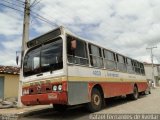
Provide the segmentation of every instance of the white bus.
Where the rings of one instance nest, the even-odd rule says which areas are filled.
[[[86,105],[90,112],[94,112],[98,111],[102,109],[106,98],[125,95],[130,98],[136,100],[138,97],[139,93],[143,93],[147,90],[148,86],[146,79],[143,63],[125,56],[103,47],[76,36],[68,30],[63,27],[60,27],[47,33],[32,40],[27,43],[28,48],[25,50],[25,54],[23,62],[23,89],[22,87],[23,94],[21,100],[24,105],[33,105],[52,104],[56,110],[61,111],[65,109],[69,106],[75,105],[82,104]]]

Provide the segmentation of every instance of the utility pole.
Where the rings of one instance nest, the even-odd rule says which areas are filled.
[[[149,49],[151,52],[151,56],[152,68],[152,75],[153,85],[154,89],[156,86],[156,82],[154,78],[154,70],[153,57],[153,49],[158,47],[150,47],[145,49]]]
[[[23,82],[22,84],[23,75],[22,71],[24,52],[27,48],[27,42],[29,39],[29,30],[30,16],[30,0],[25,0],[24,16],[23,27],[23,32],[22,41],[21,56],[21,60],[20,75],[19,85],[18,96],[18,107],[22,107],[21,99],[22,93],[22,86]]]

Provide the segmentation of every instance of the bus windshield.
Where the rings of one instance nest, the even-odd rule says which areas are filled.
[[[37,47],[30,50],[26,54],[24,60],[24,64],[23,68],[24,75],[25,77],[41,73],[50,71],[51,72],[55,70],[62,69],[63,67],[62,50],[62,39],[56,39],[49,43],[43,44]]]

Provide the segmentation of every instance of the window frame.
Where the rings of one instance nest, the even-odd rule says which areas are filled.
[[[91,43],[88,43],[88,47],[89,53],[88,51],[90,62],[90,66],[93,67],[98,68],[102,68],[100,69],[104,68],[104,64],[103,57],[104,59],[102,52],[102,48],[98,46]],[[93,58],[94,60],[93,56],[94,57],[97,59],[97,58],[101,60],[102,65],[100,66],[94,66]],[[91,47],[92,46],[97,47],[99,52],[99,55],[97,56],[94,54],[92,54]]]
[[[66,53],[67,57],[66,60],[67,58],[67,63],[70,64],[72,64],[82,66],[89,66],[89,60],[88,53],[87,42],[83,40],[78,38],[71,35],[66,35]],[[86,53],[85,52],[86,56],[87,57],[78,56],[74,55],[76,56],[69,54],[68,53],[68,41],[72,41],[67,39],[69,38],[68,37],[74,38],[77,42],[78,41],[83,42],[85,50],[84,50]],[[72,59],[79,59],[80,62],[80,59],[86,60],[87,62],[87,64],[82,64],[79,62],[80,63],[74,62],[69,62],[69,56],[73,58]],[[73,60],[75,61],[77,60]]]
[[[133,59],[126,57],[126,61],[127,71],[129,74],[135,74],[135,72],[133,64]],[[132,71],[130,71],[129,73],[128,68],[130,66]],[[128,60],[130,60],[130,65],[128,62]]]
[[[103,60],[104,64],[104,68],[110,70],[117,70],[117,66],[116,53],[112,51],[105,49],[103,49],[102,54],[103,52],[103,56],[104,62]],[[115,66],[115,69],[114,67],[112,68],[107,68],[106,63],[107,62],[114,62]],[[112,59],[107,59],[105,52],[109,52],[113,55],[113,59],[111,60]]]
[[[116,54],[116,57],[117,57],[117,70],[121,72],[125,72],[126,73],[127,72],[127,65],[126,65],[126,60],[125,59],[127,58],[124,56],[120,54]],[[123,63],[119,61],[119,56],[122,57],[123,60]],[[123,65],[124,68],[123,69],[119,69],[119,65]],[[124,69],[125,68],[125,69]]]
[[[40,74],[43,73],[54,71],[59,70],[64,68],[64,64],[63,57],[64,59],[63,52],[63,42],[64,42],[62,37],[56,37],[58,38],[53,38],[52,40],[45,42],[42,44],[36,46],[28,50],[25,55],[24,60],[25,61],[26,57],[26,55],[27,55],[31,52],[35,50],[40,49],[39,52],[39,68],[37,68],[37,71],[39,72],[33,73],[32,74],[30,73],[31,74],[29,76],[27,72],[29,71],[25,71],[24,69],[27,69],[25,68],[26,64],[25,66],[26,62],[28,61],[24,62],[23,63],[23,76],[26,77],[27,77]],[[62,54],[61,52],[62,56],[62,67],[51,70],[51,69],[44,72],[43,70],[42,72],[42,67],[45,67],[43,66],[42,65],[42,53],[44,49],[42,49],[44,45],[47,45],[52,44],[58,41],[61,41],[62,43],[61,42],[62,46],[62,52],[61,50]],[[35,69],[34,69],[31,71],[29,72],[36,72],[35,71]],[[34,65],[33,62],[32,64]]]

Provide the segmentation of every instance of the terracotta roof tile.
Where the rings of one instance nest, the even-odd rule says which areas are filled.
[[[20,72],[20,68],[19,67],[7,66],[0,66],[0,73],[7,74],[19,74]]]

